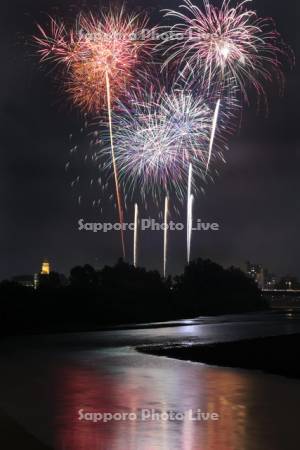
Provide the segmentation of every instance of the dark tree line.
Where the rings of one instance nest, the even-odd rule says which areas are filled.
[[[67,285],[57,273],[51,273],[47,276],[41,276],[38,289],[28,288],[14,282],[4,281],[0,284],[0,322],[2,333],[80,330],[91,329],[105,325],[140,322],[169,320],[199,316],[203,314],[219,314],[245,312],[263,309],[267,307],[266,303],[254,282],[238,269],[234,268],[225,269],[219,265],[207,260],[198,259],[186,267],[182,275],[164,280],[157,271],[148,271],[142,268],[135,268],[121,260],[113,267],[106,267],[98,271],[89,265],[73,267]]]

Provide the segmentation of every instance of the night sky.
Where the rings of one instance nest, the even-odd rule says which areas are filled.
[[[88,262],[97,266],[114,263],[120,255],[121,248],[117,231],[108,235],[79,232],[77,222],[81,217],[86,221],[109,221],[117,217],[109,195],[89,191],[87,183],[76,189],[70,187],[71,175],[65,171],[65,165],[70,158],[69,150],[75,144],[79,144],[81,149],[88,144],[88,139],[79,132],[84,122],[79,112],[71,109],[49,72],[49,68],[41,69],[31,43],[31,36],[35,31],[35,22],[47,23],[47,13],[69,17],[83,5],[94,7],[96,2],[75,3],[67,0],[10,0],[1,5],[0,26],[1,69],[0,74],[0,177],[1,189],[0,278],[37,272],[43,258],[48,258],[54,270],[67,273],[72,266]],[[247,259],[261,264],[280,275],[294,274],[300,277],[300,213],[299,202],[300,185],[299,168],[300,164],[299,113],[299,65],[291,71],[286,67],[287,77],[285,97],[280,97],[275,84],[270,93],[270,111],[267,119],[263,111],[257,114],[255,105],[244,110],[241,130],[231,138],[230,149],[225,155],[227,163],[221,167],[219,176],[207,186],[205,195],[198,196],[195,205],[195,217],[210,222],[219,222],[221,231],[213,233],[194,233],[192,255],[210,258],[225,265],[242,266]],[[272,0],[257,0],[253,4],[261,16],[273,16],[286,42],[294,49],[297,60],[300,50],[300,3],[295,0],[280,2]],[[162,249],[162,233],[143,233],[140,246],[140,265],[161,269]],[[169,272],[182,271],[186,253],[185,232],[170,235]],[[181,3],[173,0],[138,0],[133,4],[154,14],[161,8],[174,7]],[[101,196],[103,204],[103,214],[91,206],[92,199]],[[78,165],[78,175],[88,178],[88,168],[81,169]],[[129,205],[126,218],[132,222],[133,205]],[[128,234],[128,252],[131,259],[132,236]],[[78,205],[77,198],[80,193],[83,197],[82,206]],[[69,134],[74,134],[74,140],[70,143]]]

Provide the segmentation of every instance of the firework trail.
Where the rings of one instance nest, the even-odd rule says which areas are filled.
[[[212,151],[214,143],[216,132],[219,114],[220,107],[221,101],[222,100],[218,99],[214,113],[212,127],[210,142],[209,147],[208,157],[206,169],[206,174],[208,171],[212,154]]]
[[[164,67],[169,66],[171,63],[180,68],[180,74],[190,81],[201,82],[203,87],[208,89],[212,86],[220,93],[226,88],[238,88],[247,102],[248,100],[247,85],[253,86],[258,95],[265,95],[264,82],[272,82],[275,77],[282,87],[284,81],[283,68],[283,60],[287,58],[291,61],[293,57],[292,53],[284,43],[271,18],[259,18],[256,12],[248,8],[252,0],[245,0],[233,7],[230,0],[223,0],[221,7],[214,6],[207,0],[203,0],[203,10],[189,0],[185,0],[180,7],[182,11],[166,10],[165,16],[175,18],[180,22],[170,27],[170,32],[180,34],[181,39],[173,39],[173,43],[166,48],[164,55],[168,55],[164,63]]]
[[[134,260],[134,267],[137,267],[137,255],[138,237],[138,225],[139,215],[138,206],[139,205],[135,204],[134,215],[134,246],[133,250]]]
[[[123,211],[119,187],[118,174],[114,152],[112,117],[112,108],[117,99],[122,95],[137,76],[138,64],[144,56],[149,56],[150,48],[150,35],[143,40],[133,39],[137,32],[146,27],[147,19],[136,15],[126,15],[123,8],[119,11],[111,11],[102,14],[98,17],[90,13],[86,15],[80,14],[73,29],[68,30],[64,23],[59,23],[51,17],[49,33],[38,25],[40,35],[34,38],[39,47],[38,52],[42,61],[51,61],[63,67],[62,74],[66,91],[75,106],[79,106],[84,112],[99,114],[103,109],[107,110],[109,126],[112,165],[113,169],[117,203],[120,223],[123,223]],[[125,258],[125,247],[123,231],[121,231],[123,254]]]
[[[121,197],[120,193],[119,184],[118,172],[116,162],[114,148],[113,133],[112,120],[112,116],[110,88],[110,84],[108,72],[106,72],[106,77],[107,99],[107,104],[109,124],[110,143],[113,168],[114,178],[116,193],[117,204],[119,215],[119,220],[122,225],[124,221],[124,215],[121,201]],[[123,254],[124,258],[126,257],[125,242],[124,235],[124,231],[121,227],[121,238]]]
[[[190,263],[191,247],[192,230],[193,222],[193,202],[194,198],[191,192],[192,190],[192,164],[190,164],[189,169],[188,184],[187,205],[187,261],[188,265]]]
[[[163,265],[163,272],[164,278],[166,278],[167,268],[167,264],[168,244],[168,227],[169,207],[169,200],[168,196],[165,197],[164,216],[164,246]]]

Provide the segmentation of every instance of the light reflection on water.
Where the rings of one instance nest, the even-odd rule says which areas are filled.
[[[260,450],[265,449],[280,450],[300,447],[289,447],[288,436],[290,428],[295,433],[297,429],[297,414],[299,402],[299,383],[291,381],[297,389],[292,396],[288,380],[252,372],[210,367],[203,365],[140,355],[129,350],[126,356],[94,354],[94,359],[89,367],[66,365],[57,372],[58,379],[57,392],[59,406],[56,419],[56,450],[63,450],[187,450]],[[186,419],[182,421],[130,421],[103,423],[82,422],[78,420],[78,412],[81,408],[90,412],[135,412],[140,408],[154,409],[158,412],[169,410],[183,412],[189,409],[216,412],[221,416],[219,421],[194,422]],[[280,428],[273,427],[273,423],[280,424]],[[284,408],[288,409],[289,415],[284,414]]]
[[[280,450],[300,450],[299,427],[300,381],[255,372],[215,367],[140,354],[135,351],[131,346],[158,343],[170,343],[217,342],[255,336],[300,332],[299,314],[289,318],[277,314],[234,318],[220,318],[206,319],[204,324],[187,325],[168,328],[157,328],[46,336],[14,338],[1,342],[0,377],[1,390],[0,408],[29,432],[50,446],[55,442],[55,450]],[[154,408],[157,412],[172,411],[183,412],[190,409],[220,413],[220,421],[196,422],[186,420],[182,422],[116,422],[103,424],[78,421],[78,411],[82,409],[93,412],[119,412],[136,411],[141,408]]]

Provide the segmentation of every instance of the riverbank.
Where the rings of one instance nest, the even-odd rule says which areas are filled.
[[[212,344],[184,346],[146,346],[138,347],[137,350],[144,353],[197,362],[220,366],[257,370],[261,370],[265,372],[293,378],[300,378],[300,365],[297,357],[300,344],[300,334],[270,337],[242,340],[235,342]]]

